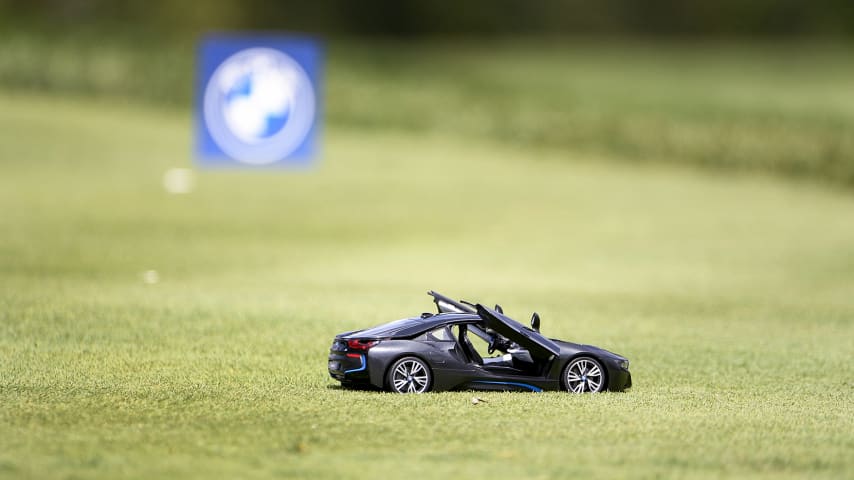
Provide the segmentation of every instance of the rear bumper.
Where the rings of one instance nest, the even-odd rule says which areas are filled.
[[[367,361],[366,354],[347,353],[331,351],[328,358],[328,370],[331,377],[343,383],[368,383],[370,380],[367,368]]]

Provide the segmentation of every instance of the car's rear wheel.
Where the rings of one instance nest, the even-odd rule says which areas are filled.
[[[565,387],[568,391],[573,393],[598,392],[605,390],[606,386],[606,379],[604,369],[600,362],[590,357],[580,357],[572,360],[564,370],[563,378]]]
[[[428,366],[421,359],[414,357],[404,357],[395,362],[389,370],[388,374],[387,383],[392,391],[398,393],[423,393],[429,391],[432,384],[432,375]]]

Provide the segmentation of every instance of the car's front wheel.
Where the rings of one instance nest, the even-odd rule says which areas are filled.
[[[432,375],[428,366],[421,359],[414,357],[404,357],[395,362],[389,370],[387,382],[392,391],[398,393],[423,393],[429,391],[432,383]]]
[[[605,390],[606,386],[606,380],[603,366],[596,360],[590,357],[580,357],[571,361],[564,370],[564,385],[568,391],[573,393],[598,392]]]

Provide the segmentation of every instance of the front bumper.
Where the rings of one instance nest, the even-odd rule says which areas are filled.
[[[632,387],[632,382],[631,373],[627,370],[619,368],[612,368],[609,373],[609,391],[622,391]]]

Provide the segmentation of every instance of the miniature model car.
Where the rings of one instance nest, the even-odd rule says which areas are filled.
[[[406,318],[367,329],[342,333],[335,337],[328,358],[328,373],[345,387],[378,388],[400,393],[469,389],[486,390],[521,390],[525,391],[562,390],[578,393],[586,392],[621,391],[632,386],[629,361],[624,357],[591,345],[584,345],[548,338],[539,333],[540,321],[538,314],[533,314],[530,329],[507,316],[497,304],[494,309],[481,305],[455,301],[438,293],[429,291],[438,309],[438,314],[425,313],[418,317]],[[492,356],[497,351],[503,355]]]

